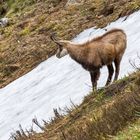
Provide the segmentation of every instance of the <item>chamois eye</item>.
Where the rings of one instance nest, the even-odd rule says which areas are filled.
[[[59,45],[60,52],[61,51],[63,50],[63,46],[61,45]]]

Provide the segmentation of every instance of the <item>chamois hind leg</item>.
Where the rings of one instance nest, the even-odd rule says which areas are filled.
[[[107,83],[106,81],[106,86],[109,85],[110,81],[111,82],[114,71],[113,65],[112,64],[108,64],[110,65],[107,65],[109,75],[108,76]]]
[[[115,82],[118,78],[119,73],[120,69],[120,63],[121,59],[116,59],[114,60],[115,68],[115,75],[114,80]]]
[[[97,81],[99,78],[100,74],[100,70],[99,69],[95,71],[90,71],[91,80],[92,84],[93,91],[95,91],[97,88]]]

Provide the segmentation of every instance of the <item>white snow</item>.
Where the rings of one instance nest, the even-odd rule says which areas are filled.
[[[49,120],[53,115],[53,108],[64,108],[65,106],[69,107],[71,105],[71,101],[76,104],[80,104],[84,96],[88,94],[91,89],[90,85],[91,85],[89,73],[83,69],[80,65],[75,62],[68,56],[63,57],[62,59],[58,59],[54,56],[43,62],[33,70],[0,90],[0,140],[8,140],[11,132],[13,132],[19,128],[19,124],[21,124],[23,128],[30,128],[32,124],[32,119],[37,117],[40,123],[42,119]],[[133,67],[130,65],[129,60],[134,60],[138,63],[137,53],[140,53],[140,10],[131,15],[125,20],[125,18],[121,18],[114,22],[109,25],[103,29],[99,29],[91,28],[84,31],[76,37],[73,41],[81,43],[98,35],[101,35],[106,32],[104,29],[110,30],[115,27],[124,29],[128,37],[128,45],[124,56],[122,60],[121,66],[121,70],[119,78],[120,78],[134,71]],[[101,72],[101,76],[99,82],[99,87],[103,86],[107,77],[107,70],[105,66]]]

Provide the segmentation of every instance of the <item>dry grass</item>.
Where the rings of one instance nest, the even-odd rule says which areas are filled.
[[[86,97],[85,98],[83,102],[80,106],[73,106],[73,109],[69,109],[68,111],[68,115],[62,116],[55,110],[56,118],[52,120],[52,122],[48,124],[49,123],[45,123],[45,126],[41,129],[45,132],[38,134],[32,131],[30,131],[26,135],[22,129],[20,130],[22,131],[17,131],[17,133],[13,135],[13,139],[16,140],[72,140],[101,140],[108,139],[112,138],[112,136],[116,135],[117,132],[125,127],[128,123],[132,122],[137,119],[136,112],[140,112],[140,88],[138,82],[140,79],[140,73],[138,70],[138,72],[115,83],[106,88],[102,89],[101,89],[95,94],[92,93]]]
[[[102,27],[106,26],[108,23],[113,21],[117,19],[121,16],[127,15],[134,11],[138,10],[140,6],[139,0],[132,0],[134,1],[126,0],[118,0],[120,1],[112,0],[106,0],[108,1],[100,0],[87,0],[84,2],[77,5],[72,5],[68,7],[65,7],[67,0],[39,0],[41,1],[36,0],[32,0],[28,1],[29,0],[20,1],[22,0],[17,0],[13,4],[13,0],[9,0],[4,2],[8,2],[8,7],[7,11],[6,16],[10,18],[11,21],[9,26],[5,28],[1,28],[0,31],[1,36],[0,37],[0,87],[4,86],[31,70],[38,65],[38,64],[54,54],[56,50],[55,46],[49,38],[50,33],[56,32],[58,36],[67,39],[72,39],[76,35],[85,29],[91,27],[95,26]],[[16,66],[16,68],[12,69],[10,68]]]

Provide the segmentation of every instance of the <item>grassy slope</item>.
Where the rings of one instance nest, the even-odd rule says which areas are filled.
[[[76,35],[85,29],[91,27],[95,26],[102,27],[108,25],[106,24],[117,19],[121,16],[127,15],[140,8],[140,4],[139,0],[131,0],[133,1],[127,0],[106,0],[108,1],[100,0],[87,0],[83,3],[77,5],[65,6],[67,1],[68,0],[39,0],[41,1],[35,0],[14,0],[8,0],[0,6],[6,7],[6,16],[10,18],[10,25],[5,28],[0,28],[0,35],[1,33],[0,40],[0,88],[6,85],[17,78],[31,70],[41,62],[49,57],[54,54],[56,50],[55,45],[50,41],[49,36],[51,32],[56,32],[59,37],[67,39],[72,39]]]
[[[22,130],[22,129],[11,137],[15,140],[53,140],[95,140],[114,139],[114,140],[122,138],[134,139],[135,137],[139,137],[139,130],[135,130],[137,125],[137,129],[139,129],[139,122],[138,118],[140,117],[136,115],[138,111],[140,113],[140,71],[138,71],[132,75],[116,82],[108,87],[98,90],[97,93],[90,93],[84,100],[81,105],[77,106],[73,105],[73,109],[67,109],[68,114],[62,117],[56,110],[55,113],[56,116],[49,125],[46,121],[44,127],[41,127],[37,122],[36,124],[45,132],[41,133],[36,133],[31,130],[26,135]],[[130,124],[135,123],[131,129],[128,127]],[[126,130],[130,130],[129,134]]]
[[[123,130],[117,134],[117,136],[111,138],[114,140],[140,140],[140,119],[137,120],[137,121],[132,124],[129,124],[128,127],[127,127]]]

